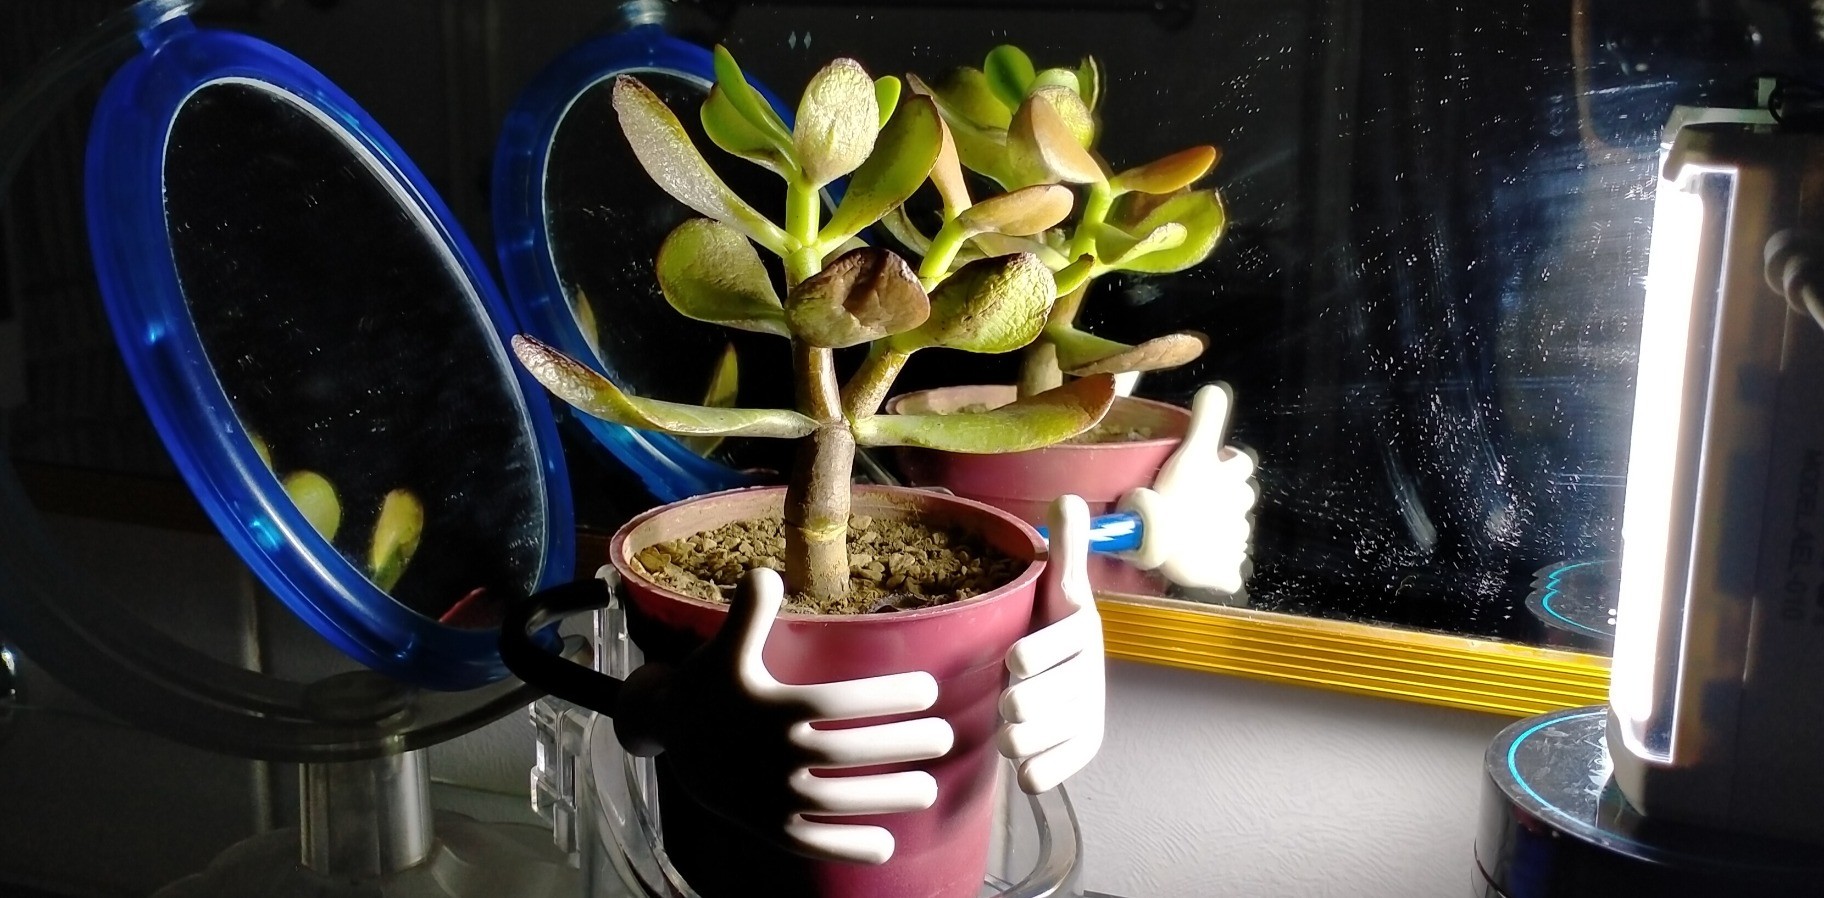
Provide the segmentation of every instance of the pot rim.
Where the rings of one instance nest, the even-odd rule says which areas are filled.
[[[941,605],[887,614],[810,614],[780,610],[779,620],[855,626],[885,626],[894,621],[934,618],[963,612],[981,603],[1035,586],[1048,558],[1048,545],[1033,526],[1018,517],[987,504],[958,496],[910,487],[855,484],[851,492],[910,493],[946,504],[956,505],[988,517],[999,518],[1014,526],[1030,543],[1031,559],[1013,579],[994,589],[970,598]],[[763,492],[783,492],[788,488],[779,484],[739,488],[695,496],[645,511],[616,530],[610,541],[609,561],[624,579],[637,580],[647,589],[670,601],[707,609],[728,610],[728,603],[709,601],[677,592],[636,573],[626,561],[628,539],[635,529],[667,513],[683,507]]]
[[[1022,452],[1063,452],[1106,451],[1123,447],[1160,447],[1182,442],[1184,435],[1099,443],[1079,443],[1061,442]],[[1002,384],[964,384],[908,392],[891,397],[884,405],[885,414],[898,414],[900,402],[912,397],[945,393],[956,390],[984,387],[1005,387],[1017,391],[1017,386]],[[1158,400],[1129,396],[1120,396],[1115,399],[1116,404],[1129,403],[1150,406],[1184,420],[1187,429],[1192,410],[1182,406]]]

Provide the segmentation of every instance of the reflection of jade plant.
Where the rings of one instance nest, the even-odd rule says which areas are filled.
[[[367,577],[383,592],[390,592],[403,575],[419,544],[424,524],[423,506],[415,495],[405,489],[395,489],[385,494],[365,564]],[[313,471],[297,470],[281,476],[281,483],[287,494],[303,516],[324,539],[333,543],[341,522],[341,505],[335,488],[327,478]],[[259,437],[253,436],[252,441],[257,454],[268,469],[278,476],[268,447]]]
[[[848,595],[850,574],[846,543],[854,453],[859,446],[913,445],[961,452],[994,453],[1038,448],[1093,427],[1112,401],[1112,378],[1087,378],[989,413],[936,416],[878,415],[879,407],[905,358],[918,350],[940,347],[995,354],[1021,348],[1038,336],[1054,299],[1054,277],[1031,252],[981,258],[923,281],[893,252],[862,245],[857,236],[907,199],[928,177],[944,143],[944,125],[931,98],[901,95],[897,78],[872,79],[854,60],[838,59],[812,77],[798,106],[795,128],[788,129],[724,50],[717,48],[716,84],[700,110],[705,131],[720,148],[778,173],[787,184],[783,227],[756,211],[718,179],[664,101],[632,77],[618,78],[612,94],[622,129],[647,173],[669,194],[705,217],[686,221],[670,234],[657,253],[656,276],[665,298],[686,317],[790,339],[797,410],[696,407],[629,396],[585,366],[526,336],[514,338],[515,351],[528,369],[561,399],[590,414],[626,426],[691,437],[758,436],[801,440],[783,511],[787,589],[821,603]],[[1053,225],[1070,211],[1052,188],[1040,187],[980,205],[971,225],[986,233],[1033,234]],[[869,344],[869,357],[846,385],[838,385],[833,350]],[[838,208],[823,222],[820,192],[831,180],[849,177]],[[774,287],[754,244],[782,259],[785,278],[783,301]]]
[[[921,274],[941,274],[954,259],[1030,251],[1056,273],[1059,296],[1040,337],[1026,349],[1020,395],[1030,395],[1057,386],[1065,376],[1157,370],[1185,364],[1200,355],[1207,341],[1198,333],[1176,333],[1132,346],[1096,337],[1074,326],[1085,295],[1094,279],[1111,272],[1170,273],[1198,264],[1210,254],[1223,234],[1226,217],[1217,191],[1191,189],[1216,163],[1220,154],[1213,146],[1195,146],[1116,174],[1095,151],[1104,84],[1098,63],[1087,57],[1077,69],[1053,68],[1037,72],[1024,51],[1004,45],[988,53],[983,68],[960,67],[930,86],[910,76],[913,91],[933,98],[954,143],[945,145],[931,176],[943,202],[942,224],[934,237],[924,237],[902,211],[885,222],[898,238],[926,254]],[[1078,185],[1085,193],[1073,221],[1026,235],[977,231],[971,214],[974,204],[963,178],[963,167],[986,177],[1014,194],[1045,185]]]

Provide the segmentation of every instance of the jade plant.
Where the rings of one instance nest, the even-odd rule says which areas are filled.
[[[997,354],[1020,349],[1039,336],[1056,297],[1053,272],[1032,252],[985,254],[922,278],[900,254],[865,243],[864,235],[926,182],[945,145],[945,124],[932,97],[903,94],[897,77],[872,78],[854,59],[837,59],[811,77],[788,128],[723,48],[715,49],[715,84],[699,110],[704,131],[721,150],[776,172],[785,184],[784,222],[774,222],[732,191],[713,171],[670,108],[636,78],[622,75],[613,86],[613,103],[622,131],[647,174],[670,195],[702,216],[680,224],[657,250],[656,279],[667,302],[686,317],[790,340],[796,409],[756,409],[686,405],[628,395],[590,368],[527,336],[514,337],[514,351],[530,372],[559,398],[584,412],[621,425],[693,438],[768,437],[799,441],[782,511],[787,591],[821,602],[846,596],[851,585],[847,538],[856,447],[908,445],[970,453],[997,453],[1039,448],[1094,427],[1114,399],[1112,377],[1088,377],[989,412],[935,416],[878,414],[899,369],[914,352],[938,348]],[[1035,184],[972,207],[972,232],[1017,237],[1041,233],[1069,215],[1072,195],[1056,185]],[[836,351],[866,346],[866,357],[845,384],[837,377]],[[825,217],[824,190],[845,177],[839,204]],[[779,259],[784,290],[776,288],[761,250]]]
[[[902,210],[888,217],[887,226],[899,240],[925,256],[921,275],[941,275],[948,265],[984,255],[1024,252],[1033,254],[1055,273],[1059,296],[1039,336],[1024,352],[1019,395],[1033,395],[1061,384],[1065,376],[1161,370],[1188,363],[1200,355],[1208,342],[1200,333],[1180,332],[1129,345],[1097,337],[1076,326],[1084,299],[1094,280],[1111,273],[1160,274],[1183,270],[1206,260],[1222,237],[1227,218],[1218,192],[1194,187],[1221,158],[1215,146],[1195,146],[1117,173],[1097,152],[1106,82],[1093,56],[1076,67],[1036,70],[1026,52],[1005,44],[988,53],[982,68],[959,67],[931,84],[908,75],[912,92],[932,98],[946,125],[947,139],[930,177],[943,203],[934,236],[929,236]],[[998,185],[1009,196],[1043,187],[1081,191],[1082,197],[1070,219],[1028,234],[977,229],[971,211],[990,202],[972,199],[965,168]]]

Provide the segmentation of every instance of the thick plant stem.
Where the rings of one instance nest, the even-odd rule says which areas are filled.
[[[1019,398],[1029,397],[1063,385],[1063,375],[1056,348],[1047,335],[1042,334],[1022,352],[1022,369],[1018,392]],[[1048,315],[1047,326],[1069,327],[1073,324],[1089,287],[1090,281],[1086,280],[1075,288],[1057,299]]]
[[[845,421],[826,425],[800,442],[784,506],[785,542],[785,583],[788,594],[801,594],[819,604],[848,595],[849,586],[849,561],[846,543],[851,500],[853,458],[856,448],[853,435]]]
[[[794,340],[793,349],[799,409],[820,422],[820,429],[799,441],[783,513],[785,546],[785,583],[789,594],[801,594],[819,604],[846,596],[849,587],[846,541],[855,446],[853,434],[842,413],[840,391],[832,351]]]
[[[849,566],[846,543],[855,447],[853,432],[843,414],[840,386],[836,376],[833,351],[793,340],[793,362],[798,410],[819,422],[820,428],[799,442],[783,511],[785,551],[785,584],[788,594],[803,595],[819,605],[845,596],[849,589]],[[816,274],[822,261],[816,243],[820,215],[816,188],[794,182],[788,190],[787,230],[798,246],[784,258],[788,288]]]
[[[1063,385],[1063,377],[1054,345],[1042,337],[1023,352],[1021,377],[1017,394],[1022,398],[1032,396]]]

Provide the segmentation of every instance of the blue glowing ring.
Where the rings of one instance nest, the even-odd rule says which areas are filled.
[[[437,623],[385,595],[316,532],[263,464],[216,377],[188,312],[166,231],[163,198],[163,149],[177,110],[202,86],[228,78],[262,82],[313,108],[378,165],[434,224],[502,339],[502,359],[512,359],[504,341],[517,327],[481,259],[423,176],[371,117],[321,74],[282,50],[242,34],[198,29],[180,16],[143,35],[149,49],[117,72],[100,99],[90,136],[86,164],[88,225],[104,304],[137,390],[182,475],[220,531],[268,588],[311,628],[360,663],[402,681],[437,690],[467,690],[506,678],[494,630],[463,630]],[[547,511],[544,553],[536,590],[569,580],[573,562],[574,523],[567,475],[554,425],[539,385],[513,364],[539,456]]]

